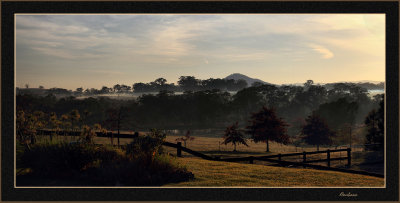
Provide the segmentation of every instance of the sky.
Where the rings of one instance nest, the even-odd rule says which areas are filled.
[[[138,82],[149,82],[161,77],[166,78],[168,83],[176,83],[180,76],[194,76],[199,79],[223,78],[233,73],[239,73],[271,83],[277,84],[303,83],[310,78],[316,83],[324,83],[344,81],[359,81],[364,80],[385,81],[385,14],[229,14],[197,15],[153,14],[151,15],[16,15],[16,87],[25,87],[25,83],[32,87],[44,86],[46,88],[58,87],[74,90],[79,87],[100,89],[103,85],[110,87],[116,84],[131,85]]]

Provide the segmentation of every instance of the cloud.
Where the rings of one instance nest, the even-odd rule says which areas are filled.
[[[334,57],[334,54],[328,49],[324,47],[319,45],[315,45],[312,44],[308,46],[313,49],[315,51],[321,54],[323,59],[329,59]]]
[[[45,67],[50,70],[55,67],[78,70],[82,69],[111,70],[124,73],[122,77],[132,78],[137,77],[144,81],[151,81],[155,72],[171,73],[178,74],[201,70],[209,74],[228,73],[234,70],[244,72],[250,70],[267,72],[268,67],[278,67],[271,75],[286,70],[291,73],[293,67],[300,69],[306,66],[311,73],[316,66],[359,67],[383,68],[385,59],[385,15],[367,14],[305,14],[297,15],[277,14],[258,15],[238,14],[182,15],[166,14],[148,15],[16,15],[16,36],[18,67],[18,73],[22,73],[24,69]],[[92,72],[102,78],[104,74]]]

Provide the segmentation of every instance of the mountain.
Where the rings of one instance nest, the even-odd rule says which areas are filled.
[[[248,86],[250,86],[255,82],[259,82],[265,84],[271,84],[266,82],[265,82],[259,79],[253,78],[251,78],[245,75],[239,73],[236,73],[232,74],[224,78],[226,80],[231,80],[229,79],[238,80],[245,80],[247,82]]]

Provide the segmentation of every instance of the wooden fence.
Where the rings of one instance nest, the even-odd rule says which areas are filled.
[[[347,160],[347,167],[351,167],[351,148],[343,149],[331,150],[308,152],[297,153],[285,154],[281,154],[265,156],[255,156],[232,158],[228,158],[212,157],[189,149],[182,146],[181,141],[176,144],[168,142],[164,142],[163,145],[170,147],[173,147],[177,149],[177,156],[180,157],[182,156],[182,151],[186,152],[195,156],[200,157],[207,160],[219,161],[234,162],[242,162],[244,161],[253,164],[255,160],[262,161],[266,161],[276,163],[281,166],[301,166],[305,168],[307,167],[322,170],[329,170],[357,174],[379,177],[383,178],[385,176],[381,174],[372,173],[364,171],[359,171],[347,169],[339,168],[335,168],[331,167],[331,161],[343,160]],[[307,155],[316,154],[320,154],[322,153],[326,153],[327,157],[326,159],[311,160],[307,160]],[[302,154],[302,162],[298,162],[284,161],[282,159],[283,157],[298,156]],[[346,150],[347,154],[347,157],[331,158],[331,154],[335,152],[341,152]],[[326,162],[328,166],[315,165],[309,163],[316,163],[318,162]]]
[[[282,160],[283,157],[299,156],[300,154],[302,157],[302,164],[314,163],[321,162],[326,162],[328,167],[330,167],[332,161],[343,160],[347,160],[347,166],[351,166],[351,148],[344,149],[330,150],[321,151],[305,152],[298,153],[282,154],[263,156],[252,156],[246,157],[230,158],[226,158],[222,159],[218,157],[211,157],[206,155],[189,149],[182,146],[181,141],[176,144],[168,142],[165,142],[164,145],[167,146],[177,148],[177,156],[181,158],[181,151],[184,151],[193,155],[206,159],[211,160],[215,160],[231,162],[236,162],[247,161],[251,164],[253,164],[254,160],[263,161],[271,161],[271,159],[277,158],[277,163],[282,162],[283,165],[285,163]],[[307,155],[316,154],[326,154],[327,158],[325,159],[311,160],[307,160]],[[337,152],[341,152],[346,150],[347,154],[347,157],[331,158],[331,154]]]
[[[45,130],[37,130],[37,134],[42,135],[49,135],[55,133],[58,135],[65,135],[63,134],[70,136],[80,136],[81,132],[82,131],[67,131],[61,130],[63,131]],[[116,138],[118,137],[117,133],[110,132],[104,133],[99,132],[95,132],[97,137],[112,137]],[[119,134],[119,138],[133,138],[138,136],[138,133],[135,132],[134,134],[125,134],[121,133]]]
[[[252,156],[246,157],[228,158],[212,157],[196,151],[187,148],[182,146],[181,142],[176,143],[164,142],[163,145],[165,146],[172,147],[177,149],[177,156],[180,157],[182,156],[182,151],[186,152],[195,156],[208,160],[218,161],[235,162],[242,162],[244,161],[253,164],[255,160],[262,161],[266,161],[270,162],[275,163],[281,166],[300,166],[323,170],[330,170],[358,174],[373,176],[378,177],[384,177],[384,175],[362,171],[348,170],[350,169],[335,168],[331,167],[331,162],[339,160],[347,160],[347,167],[351,167],[351,148],[343,149],[331,150],[308,152],[293,153],[287,154],[282,154],[263,156]],[[326,152],[326,159],[311,160],[307,159],[307,155],[318,154],[322,154]],[[302,162],[297,162],[285,161],[281,159],[284,157],[289,157],[291,156],[302,156]],[[347,157],[331,158],[331,154],[336,152],[340,152],[343,151],[347,151]],[[65,133],[71,136],[79,136],[81,132],[77,131],[72,131],[60,132],[60,131],[56,134],[62,135]],[[97,132],[97,137],[111,137],[117,135],[110,132],[106,133],[101,133]],[[138,136],[138,133],[130,134],[122,134],[122,133],[118,135],[121,138],[133,138]],[[37,134],[48,134],[55,133],[55,131],[49,130],[39,130]],[[326,162],[328,166],[315,165],[309,163],[317,163],[319,162]]]

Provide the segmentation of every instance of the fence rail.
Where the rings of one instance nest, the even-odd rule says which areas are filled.
[[[286,165],[300,166],[323,170],[330,170],[350,173],[357,174],[373,176],[378,177],[384,177],[384,175],[362,171],[358,171],[346,169],[330,167],[330,162],[340,160],[348,160],[347,166],[351,166],[351,148],[343,149],[329,150],[309,152],[292,153],[288,154],[282,154],[263,156],[254,156],[244,157],[228,158],[212,157],[196,151],[187,148],[182,146],[181,142],[178,142],[177,144],[169,142],[164,142],[163,145],[165,146],[172,147],[177,149],[177,156],[180,157],[182,156],[182,151],[186,152],[195,156],[208,160],[218,161],[235,162],[241,162],[245,161],[253,164],[255,160],[262,161],[266,161],[279,164],[280,165]],[[67,134],[70,136],[79,136],[81,132],[79,131],[64,131],[42,130],[38,130],[38,134],[51,134],[55,133],[59,135]],[[321,154],[326,153],[328,157],[325,159],[311,160],[307,160],[307,155],[317,154]],[[289,157],[291,156],[302,156],[302,162],[298,162],[284,161],[281,159],[284,157]],[[347,157],[334,158],[330,158],[331,153],[337,152],[341,152],[343,151],[347,151]],[[110,132],[104,133],[96,132],[98,137],[116,137],[117,134]],[[126,134],[120,133],[118,138],[133,138],[137,136],[137,133],[131,134]],[[314,165],[308,163],[317,163],[319,162],[326,162],[328,166]],[[273,158],[278,158],[277,160]]]
[[[81,136],[79,135],[83,132],[81,131],[67,131],[61,130],[63,131],[45,130],[37,130],[37,134],[47,135],[56,134],[62,136],[62,135],[75,136]],[[110,132],[105,133],[99,132],[95,132],[97,137],[112,137],[117,138],[118,133]],[[128,134],[120,133],[119,136],[119,138],[132,138],[137,137],[137,135],[136,133],[132,134]]]
[[[176,144],[168,142],[164,142],[163,145],[171,147],[177,148],[177,156],[181,158],[181,151],[184,151],[193,155],[200,157],[204,159],[216,161],[237,162],[241,162],[246,161],[253,165],[254,160],[265,161],[276,163],[282,166],[288,166],[290,165],[307,167],[322,170],[329,170],[357,174],[379,177],[383,178],[385,175],[363,171],[359,171],[341,168],[336,168],[330,167],[330,162],[340,160],[348,160],[348,165],[346,166],[351,166],[351,148],[343,149],[331,150],[308,152],[297,153],[285,154],[281,154],[265,156],[253,156],[245,157],[229,158],[211,157],[207,155],[189,149],[185,147],[182,147],[181,142],[179,142]],[[327,155],[327,159],[311,160],[307,160],[306,154],[320,154],[325,152]],[[303,162],[299,162],[283,161],[281,157],[298,156],[303,155]],[[334,158],[330,158],[330,154],[334,152],[340,152],[342,151],[347,151],[347,157]],[[308,163],[316,163],[319,162],[327,162],[327,166],[325,166],[310,164]],[[277,160],[273,158],[279,158]]]

